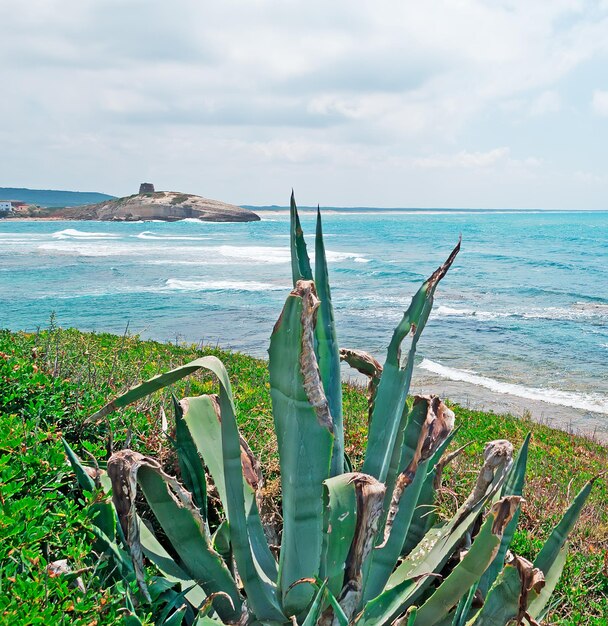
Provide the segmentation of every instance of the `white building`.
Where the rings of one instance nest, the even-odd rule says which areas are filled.
[[[10,212],[12,209],[12,203],[9,201],[0,201],[0,212]]]

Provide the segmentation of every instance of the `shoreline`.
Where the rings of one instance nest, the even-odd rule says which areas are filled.
[[[571,435],[584,438],[608,448],[608,416],[602,413],[597,413],[561,405],[553,404],[540,400],[532,400],[505,393],[495,392],[466,382],[454,381],[430,374],[415,366],[410,393],[420,395],[435,395],[464,409],[490,413],[496,416],[509,416],[521,420],[529,420],[539,425]],[[347,383],[365,387],[368,379],[349,368],[342,369],[342,380]]]
[[[608,447],[608,416],[602,413],[596,413],[566,406],[548,403],[541,400],[532,400],[509,394],[492,391],[464,382],[458,382],[436,377],[432,379],[425,373],[423,377],[415,375],[412,385],[412,392],[425,394],[433,393],[465,408],[502,415],[511,415],[520,419],[528,418],[541,425],[573,435],[587,438]]]

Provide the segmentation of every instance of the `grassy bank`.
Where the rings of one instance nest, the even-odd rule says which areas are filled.
[[[161,406],[170,414],[167,392],[117,413],[97,426],[83,426],[83,420],[111,396],[139,381],[204,354],[215,354],[223,360],[232,378],[241,430],[263,463],[269,489],[277,489],[278,460],[273,435],[266,363],[241,354],[141,341],[137,338],[87,334],[54,329],[38,334],[0,332],[0,538],[0,613],[2,623],[103,624],[120,623],[125,591],[112,583],[112,573],[102,559],[91,557],[92,525],[83,507],[84,501],[65,462],[59,437],[63,435],[80,455],[105,458],[110,445],[115,451],[126,445],[160,457],[172,472],[174,459],[161,431]],[[513,545],[520,555],[532,558],[570,500],[586,480],[608,468],[608,449],[594,443],[512,417],[454,407],[460,428],[452,447],[473,442],[446,473],[440,506],[447,512],[454,510],[473,483],[485,442],[504,437],[519,446],[528,430],[533,432],[523,512]],[[564,575],[555,594],[556,605],[549,622],[559,624],[606,624],[608,613],[608,494],[605,478],[599,479],[572,537],[572,547]],[[356,467],[362,456],[366,440],[367,400],[360,389],[345,386],[345,413],[347,450]],[[177,396],[209,392],[215,387],[208,377],[197,375],[173,388]],[[65,558],[74,573],[69,576],[49,576],[47,563]]]

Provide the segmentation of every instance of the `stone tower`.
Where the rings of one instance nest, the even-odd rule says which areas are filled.
[[[140,186],[139,190],[139,194],[150,193],[154,193],[155,191],[154,185],[151,183],[141,183]]]

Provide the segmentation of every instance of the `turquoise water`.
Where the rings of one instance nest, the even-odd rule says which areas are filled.
[[[327,210],[324,221],[339,339],[343,346],[368,350],[382,360],[394,326],[421,281],[442,262],[462,233],[462,251],[438,290],[434,311],[419,346],[417,384],[443,384],[452,397],[474,401],[492,395],[513,401],[517,407],[542,407],[545,419],[567,420],[602,430],[608,421],[608,212],[516,212]],[[0,326],[33,330],[46,325],[53,310],[61,326],[122,333],[126,327],[149,338],[217,343],[264,357],[272,327],[290,287],[287,211],[264,210],[261,223],[219,224],[188,221],[173,223],[30,222],[0,221]],[[302,212],[303,227],[310,236],[314,231],[314,213]]]

